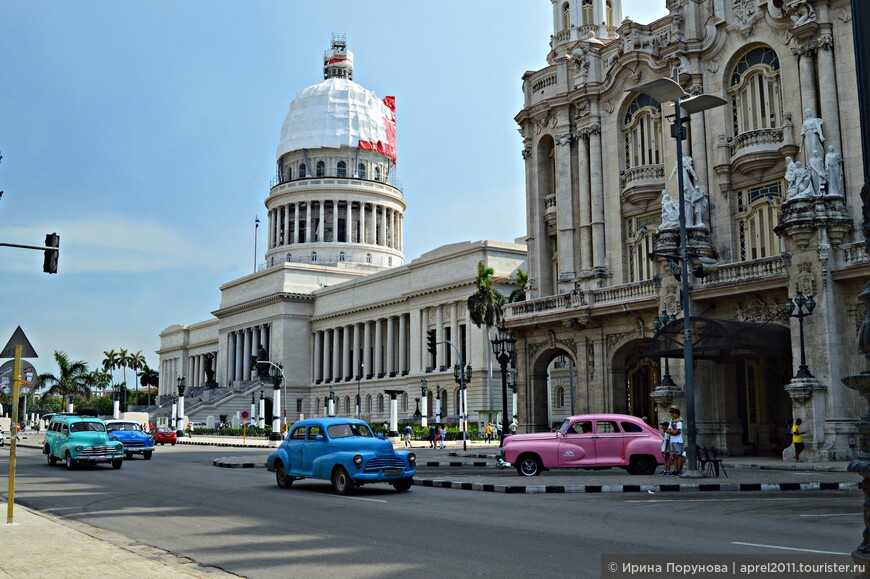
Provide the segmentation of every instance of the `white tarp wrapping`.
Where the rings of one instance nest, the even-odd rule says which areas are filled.
[[[359,147],[362,141],[362,148],[378,150],[395,160],[395,122],[392,109],[373,93],[352,81],[342,78],[330,78],[303,90],[292,102],[283,126],[277,153],[278,158],[288,152],[304,149],[335,148],[342,146]],[[386,98],[392,103],[391,97]]]

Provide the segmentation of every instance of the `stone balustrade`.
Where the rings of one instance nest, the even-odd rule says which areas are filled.
[[[624,171],[621,176],[622,189],[630,188],[635,182],[648,182],[653,181],[664,184],[664,167],[661,163],[656,165],[644,165],[631,168]]]
[[[763,129],[745,132],[738,135],[731,141],[730,146],[732,156],[738,154],[741,150],[757,146],[774,145],[779,146],[784,140],[783,128],[773,128],[771,129]]]
[[[503,315],[507,321],[583,308],[610,305],[617,303],[625,303],[645,299],[655,298],[657,291],[654,280],[647,280],[640,282],[596,289],[585,292],[578,290],[562,294],[507,304],[503,308]]]
[[[592,298],[591,300],[593,305],[602,305],[617,302],[623,303],[656,296],[657,291],[654,280],[646,280],[644,281],[597,289],[590,292]]]
[[[863,241],[850,244],[844,244],[840,246],[843,251],[842,265],[847,266],[856,265],[866,263],[870,260],[870,256],[868,256]]]
[[[700,287],[723,284],[736,285],[750,281],[785,275],[785,266],[781,256],[774,256],[755,260],[723,264],[713,273],[703,278],[695,278],[695,283]]]

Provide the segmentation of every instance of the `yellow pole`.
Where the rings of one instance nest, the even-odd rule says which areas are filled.
[[[246,445],[246,426],[247,422],[246,421],[243,425],[243,445],[247,446]]]
[[[14,495],[17,441],[18,419],[19,399],[21,379],[21,367],[22,345],[16,345],[13,367],[12,394],[13,401],[12,410],[12,418],[10,430],[11,441],[10,446],[8,485],[7,524],[12,524],[14,516]]]

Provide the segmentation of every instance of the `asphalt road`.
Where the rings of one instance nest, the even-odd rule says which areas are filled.
[[[409,577],[471,577],[476,576],[599,577],[603,554],[759,554],[848,553],[860,542],[863,525],[861,492],[690,494],[685,496],[636,494],[511,495],[415,487],[407,493],[397,493],[389,486],[366,486],[350,497],[337,497],[325,481],[297,481],[291,489],[279,490],[266,469],[229,469],[212,467],[214,457],[264,454],[262,450],[181,447],[161,447],[151,461],[129,459],[118,472],[106,466],[67,471],[61,466],[48,467],[38,449],[19,448],[15,502],[120,533],[141,542],[247,577],[305,576],[310,577]],[[0,453],[1,494],[5,495],[9,453]]]

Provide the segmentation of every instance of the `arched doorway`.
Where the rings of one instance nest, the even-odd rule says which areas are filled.
[[[627,362],[625,394],[626,414],[632,415],[641,418],[650,425],[655,427],[656,419],[656,412],[654,402],[651,396],[652,392],[660,384],[661,376],[658,360],[642,357],[634,356]]]
[[[539,354],[529,367],[529,382],[527,386],[525,399],[518,410],[520,422],[527,432],[543,432],[551,429],[554,422],[560,422],[573,411],[578,414],[589,410],[587,405],[585,385],[581,388],[577,379],[577,366],[572,354],[568,350],[557,347],[550,347]],[[572,373],[573,375],[573,399],[571,395],[572,388]]]

